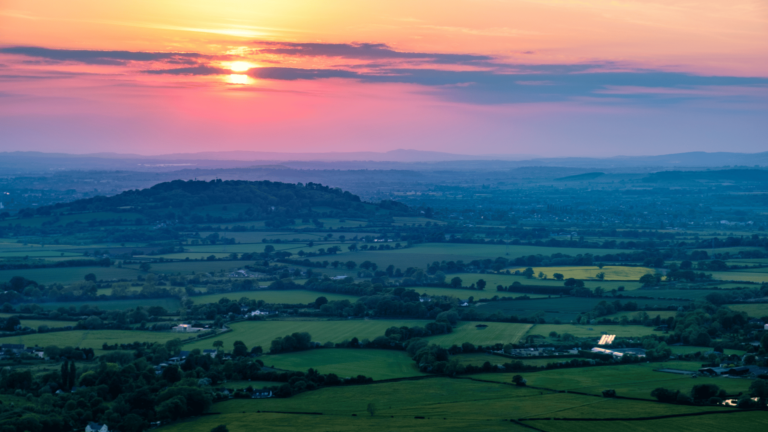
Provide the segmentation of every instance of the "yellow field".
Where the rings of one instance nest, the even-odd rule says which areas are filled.
[[[558,273],[563,274],[565,279],[570,278],[585,280],[598,280],[597,274],[601,272],[605,273],[605,281],[636,281],[645,274],[656,274],[655,270],[650,268],[642,267],[612,266],[605,266],[601,269],[596,266],[564,266],[562,267],[537,267],[533,268],[536,278],[541,271],[550,279],[554,279],[553,274]],[[521,271],[525,270],[525,266],[506,269],[512,273],[517,270]]]

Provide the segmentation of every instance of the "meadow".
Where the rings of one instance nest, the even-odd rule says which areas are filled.
[[[500,273],[492,274],[470,273],[462,273],[448,274],[446,280],[448,282],[455,277],[461,278],[464,286],[468,286],[475,283],[480,279],[486,280],[487,285],[484,292],[492,292],[496,293],[496,286],[500,285],[507,287],[518,281],[521,285],[538,286],[553,286],[560,287],[564,286],[564,282],[555,280],[551,277],[552,272],[544,272],[548,275],[548,279],[541,279],[537,277],[529,278],[518,275],[511,275]],[[592,289],[600,287],[607,291],[614,289],[618,290],[620,286],[628,290],[634,290],[639,288],[643,285],[636,281],[610,281],[588,280],[585,283],[585,288]]]
[[[25,344],[27,347],[34,346],[44,347],[54,345],[61,348],[66,347],[93,348],[99,354],[103,354],[102,347],[103,343],[114,344],[140,342],[158,342],[162,343],[177,338],[183,340],[190,336],[179,333],[121,330],[70,330],[64,331],[16,336],[8,336],[0,338],[1,343]]]
[[[732,271],[709,272],[714,280],[735,281],[739,281],[759,283],[763,283],[768,282],[768,272],[757,272],[734,270]]]
[[[587,337],[594,338],[598,338],[603,334],[610,334],[615,335],[619,338],[638,337],[654,334],[661,334],[658,332],[654,332],[652,327],[648,327],[636,325],[595,325],[591,324],[587,325],[555,324],[535,324],[525,335],[540,335],[546,337],[553,331],[561,335],[567,333],[579,338]]]
[[[147,308],[153,306],[161,306],[170,312],[176,312],[179,308],[179,300],[175,298],[157,298],[153,299],[139,299],[117,300],[87,301],[58,302],[40,303],[35,303],[44,309],[54,310],[61,308],[74,308],[79,309],[86,305],[92,308],[97,308],[101,310],[122,310],[140,307]]]
[[[250,300],[263,300],[267,303],[298,304],[305,304],[312,303],[319,297],[324,297],[329,301],[348,300],[352,302],[356,301],[358,297],[350,295],[318,292],[303,290],[286,290],[282,291],[268,290],[261,290],[257,291],[251,291],[224,293],[218,293],[189,297],[195,304],[215,303],[223,298],[227,298],[232,301],[238,301],[242,298],[246,298]]]
[[[637,417],[701,412],[707,408],[624,400],[599,398],[572,394],[552,393],[524,387],[473,381],[466,379],[433,378],[417,381],[408,381],[330,388],[301,394],[288,399],[246,400],[234,400],[214,405],[212,411],[220,413],[162,427],[159,432],[207,432],[218,424],[226,424],[231,432],[251,431],[254,423],[264,429],[353,431],[358,430],[433,430],[437,431],[496,430],[516,431],[531,430],[509,422],[509,418],[544,417],[561,417],[598,418],[628,417],[628,413],[636,413]],[[320,412],[322,416],[279,414],[274,412]],[[371,416],[365,410],[370,402],[376,405],[375,415]],[[688,421],[698,422],[707,420],[695,418]]]
[[[759,304],[733,304],[727,305],[729,309],[742,312],[746,312],[750,317],[756,318],[760,318],[768,316],[768,303],[761,303]]]
[[[352,260],[358,262],[369,260],[376,263],[381,267],[385,267],[391,264],[398,268],[405,269],[409,267],[425,267],[436,261],[453,261],[462,260],[467,263],[475,259],[481,259],[503,257],[509,259],[536,254],[549,255],[556,253],[568,254],[574,256],[588,253],[601,255],[607,252],[603,249],[575,248],[563,248],[519,245],[511,246],[488,244],[427,243],[406,248],[386,251],[365,251],[351,252],[345,251],[336,255],[336,260]],[[613,249],[611,253],[625,252],[627,251]],[[324,260],[316,257],[313,261]]]
[[[261,357],[266,366],[287,370],[306,372],[311,367],[322,373],[333,373],[342,378],[363,375],[378,380],[424,375],[416,366],[415,362],[403,351],[367,349],[341,349],[329,348],[266,356]]]
[[[59,283],[66,285],[79,281],[83,281],[85,276],[90,273],[95,274],[98,280],[134,279],[139,275],[137,271],[129,268],[107,267],[73,267],[51,268],[27,269],[5,270],[0,270],[0,281],[5,282],[16,276],[20,276],[34,281],[40,284],[48,285],[54,283]]]
[[[225,333],[213,339],[193,342],[187,345],[187,349],[210,349],[215,340],[222,340],[225,348],[230,350],[236,340],[242,340],[248,348],[260,346],[267,352],[273,339],[297,332],[309,332],[313,341],[322,343],[329,342],[337,343],[357,337],[361,341],[366,338],[371,340],[384,335],[387,328],[406,326],[424,326],[431,321],[423,320],[304,320],[296,320],[240,322],[231,325],[232,332]],[[483,323],[489,326],[484,329],[476,329],[477,322],[460,322],[452,333],[430,337],[430,342],[447,347],[465,342],[482,345],[501,343],[515,343],[531,326],[527,324],[497,323]]]
[[[589,311],[602,301],[614,301],[610,297],[598,298],[574,297],[553,297],[546,299],[518,300],[506,301],[492,301],[477,306],[478,310],[487,313],[500,312],[507,315],[515,315],[520,317],[543,316],[549,323],[557,320],[566,323],[576,319],[584,311]],[[670,306],[676,307],[688,302],[685,301],[677,301],[662,299],[623,299],[625,302],[629,300],[636,302],[641,309],[647,305],[654,310],[666,308]],[[515,296],[514,292],[507,295]]]

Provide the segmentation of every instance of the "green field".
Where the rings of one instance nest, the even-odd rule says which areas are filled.
[[[615,335],[619,338],[634,337],[639,337],[647,335],[654,334],[653,328],[644,326],[634,325],[620,326],[622,325],[591,325],[551,324],[537,324],[528,331],[526,335],[539,335],[547,337],[553,330],[559,334],[569,333],[577,337],[588,337],[599,338],[603,333]]]
[[[485,323],[471,322],[459,322],[454,328],[453,333],[431,337],[430,342],[438,344],[447,348],[453,344],[460,345],[465,342],[469,342],[475,345],[481,345],[485,346],[500,343],[504,344],[511,343],[517,343],[533,325],[527,324],[507,323],[489,322]],[[484,323],[487,327],[478,329],[476,325]]]
[[[469,286],[481,279],[486,281],[487,285],[484,291],[479,291],[486,293],[487,298],[494,295],[508,295],[496,291],[496,286],[501,285],[507,287],[518,281],[521,285],[548,286],[553,286],[562,287],[564,283],[551,278],[551,273],[544,272],[550,276],[549,279],[540,279],[536,277],[529,279],[523,276],[502,274],[503,273],[493,274],[465,273],[450,274],[446,276],[448,282],[454,277],[461,277],[464,286]],[[623,286],[626,290],[635,290],[642,286],[639,282],[627,281],[610,281],[589,280],[585,281],[585,288],[593,289],[601,286],[606,292],[614,289],[618,289]]]
[[[554,297],[550,299],[543,299],[521,300],[488,302],[477,306],[478,310],[487,313],[499,312],[506,315],[513,315],[521,317],[527,317],[541,315],[549,322],[556,320],[566,323],[576,319],[581,312],[591,310],[602,301],[613,301],[612,297],[596,298],[570,297]],[[684,301],[639,299],[632,299],[642,308],[648,306],[654,310],[666,308],[668,306],[680,306],[688,302]],[[630,299],[622,299],[627,302]]]
[[[161,306],[170,312],[176,312],[179,308],[179,301],[174,298],[158,298],[156,299],[134,299],[120,300],[88,301],[59,302],[43,303],[38,303],[38,305],[45,309],[57,309],[62,307],[67,308],[74,307],[79,310],[82,306],[87,305],[94,308],[98,308],[102,310],[119,310],[132,309],[138,307],[144,307],[145,309],[152,306]]]
[[[729,309],[742,312],[746,312],[750,317],[756,318],[760,318],[768,316],[768,303],[761,303],[759,304],[731,304],[727,305]]]
[[[768,417],[764,413],[744,411],[737,414],[676,418],[642,421],[596,421],[592,422],[586,421],[573,422],[563,421],[538,421],[524,422],[528,425],[550,432],[586,431],[591,432],[615,432],[619,430],[623,432],[653,432],[665,430],[680,432],[719,432],[731,430],[736,430],[746,432],[758,432],[768,429]]]
[[[714,348],[708,347],[684,346],[671,346],[672,353],[677,355],[690,354],[698,352],[702,353],[712,352]],[[724,349],[724,353],[727,355],[733,355],[731,354],[742,355],[746,353],[740,350]]]
[[[190,297],[196,304],[211,303],[217,302],[222,298],[227,298],[233,301],[238,301],[242,298],[246,298],[250,300],[263,300],[268,303],[275,304],[273,303],[295,304],[300,303],[305,304],[314,302],[320,296],[326,297],[329,301],[348,300],[355,302],[359,297],[349,295],[301,290],[287,290],[283,291],[267,290],[261,290],[257,291],[252,291],[210,294],[198,296]]]
[[[379,380],[424,375],[417,368],[415,362],[403,351],[364,349],[341,349],[330,348],[275,355],[270,355],[261,357],[267,366],[288,370],[300,371],[304,372],[312,367],[322,373],[333,373],[342,378],[363,375]]]
[[[601,269],[597,266],[567,266],[563,267],[538,267],[532,268],[537,276],[541,271],[551,279],[554,273],[560,273],[566,278],[573,278],[583,280],[600,280],[595,276],[601,272],[605,274],[605,281],[637,281],[646,274],[655,274],[656,270],[651,268],[641,267],[615,266],[605,266]],[[507,270],[511,272],[526,270],[525,267],[512,267]]]
[[[489,298],[495,295],[516,297],[526,295],[532,298],[547,298],[547,295],[515,293],[510,293],[504,292],[502,293],[487,289],[483,290],[455,289],[451,288],[425,287],[410,287],[420,294],[424,294],[432,296],[450,296],[465,300],[473,296],[475,301],[484,298]]]
[[[527,381],[528,385],[561,391],[575,391],[599,395],[604,389],[615,389],[618,395],[623,396],[653,400],[650,394],[653,389],[661,387],[688,393],[694,384],[713,383],[726,390],[729,395],[744,392],[750,387],[751,380],[720,377],[710,378],[701,377],[694,379],[686,375],[654,371],[663,368],[694,371],[701,367],[699,362],[668,361],[661,363],[642,363],[623,365],[580,368],[564,368],[522,374]],[[474,375],[478,378],[511,383],[512,373],[504,374],[488,374]]]
[[[67,346],[85,348],[91,348],[100,352],[103,344],[143,342],[165,342],[176,338],[183,339],[190,336],[178,333],[120,330],[70,330],[65,331],[17,336],[12,336],[0,338],[3,343],[25,344],[27,347],[34,346],[44,347],[54,345],[62,348]]]
[[[554,248],[539,246],[509,246],[490,244],[425,243],[427,244],[418,244],[408,248],[386,251],[371,251],[345,252],[337,254],[334,259],[346,261],[351,260],[359,263],[368,260],[378,264],[380,268],[390,265],[403,269],[410,267],[425,267],[435,261],[453,261],[462,260],[467,263],[475,259],[481,259],[503,257],[509,259],[536,254],[549,255],[556,253],[561,253],[575,256],[579,254],[603,254],[607,251],[603,249],[571,248]],[[611,253],[628,252],[624,250],[613,249]],[[324,257],[311,259],[315,261],[328,259]]]
[[[98,280],[131,279],[136,279],[138,272],[134,270],[126,268],[108,267],[95,267],[41,268],[37,269],[0,270],[0,281],[4,282],[9,280],[15,276],[21,276],[34,281],[40,284],[48,285],[54,283],[60,283],[65,285],[84,280],[84,276],[90,273],[95,274]]]
[[[383,336],[387,328],[394,326],[423,326],[431,321],[425,320],[345,320],[325,321],[309,320],[257,321],[236,323],[231,326],[232,332],[225,333],[214,339],[209,339],[188,344],[187,349],[203,349],[210,348],[215,340],[223,340],[225,349],[230,349],[236,340],[242,340],[248,348],[260,345],[267,352],[273,339],[296,332],[307,332],[312,336],[312,340],[320,343],[331,342],[337,343],[356,337],[360,340],[367,339],[372,340],[379,336]],[[499,343],[515,343],[531,326],[527,324],[489,323],[487,329],[479,330],[475,327],[476,322],[460,322],[452,333],[431,337],[429,341],[447,347],[465,342],[484,345]]]
[[[634,416],[638,417],[699,412],[708,408],[626,400],[598,398],[582,395],[550,393],[528,388],[459,379],[433,378],[417,381],[408,381],[368,385],[330,388],[304,393],[287,399],[237,400],[216,404],[211,410],[222,414],[193,419],[163,427],[159,432],[208,432],[217,425],[225,423],[231,432],[252,431],[254,423],[267,430],[322,430],[345,431],[369,430],[376,431],[408,430],[447,431],[488,430],[521,431],[530,430],[509,422],[509,418],[542,417],[606,418]],[[321,416],[266,413],[262,411],[295,412],[320,412]],[[365,411],[369,402],[376,405],[375,417]],[[705,422],[709,419],[694,417],[687,422]]]
[[[659,315],[662,319],[666,319],[670,317],[675,317],[678,313],[675,311],[634,311],[632,312],[621,312],[610,315],[605,316],[600,319],[605,318],[615,320],[619,320],[625,316],[629,319],[637,319],[644,312],[652,319]]]

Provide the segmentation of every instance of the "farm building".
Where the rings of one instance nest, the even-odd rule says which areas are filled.
[[[172,328],[172,331],[177,332],[194,333],[199,332],[204,330],[206,329],[200,328],[195,328],[188,324],[181,324]]]
[[[646,355],[645,350],[640,348],[629,348],[615,349],[597,348],[593,348],[591,352],[606,354],[610,354],[616,357],[622,357],[625,355],[633,355],[639,357],[645,357]]]
[[[258,399],[265,398],[269,398],[273,397],[273,395],[272,391],[266,390],[257,390],[252,393],[252,398]]]
[[[204,355],[209,355],[210,357],[215,358],[218,352],[218,350],[216,349],[204,349],[203,352]]]

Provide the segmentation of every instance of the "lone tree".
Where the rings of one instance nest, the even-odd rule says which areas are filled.
[[[512,381],[515,385],[520,386],[526,386],[526,380],[520,375],[515,375],[514,377],[513,375]]]
[[[367,406],[367,412],[372,416],[374,416],[376,411],[376,407],[374,403],[369,403]]]
[[[214,348],[221,349],[222,349],[224,344],[222,340],[217,340],[213,342],[213,344]]]
[[[151,269],[151,265],[147,262],[142,262],[139,267],[141,271],[147,272]]]

